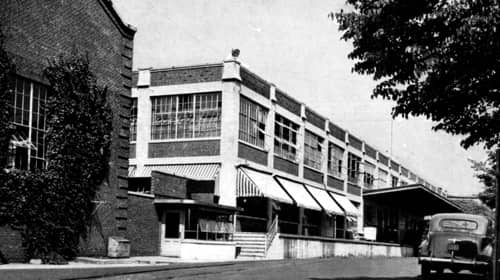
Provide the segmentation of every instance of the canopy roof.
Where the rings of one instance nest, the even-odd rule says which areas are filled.
[[[444,197],[420,184],[417,184],[400,187],[379,189],[367,190],[362,191],[364,199],[378,202],[381,204],[395,206],[409,210],[417,214],[424,215],[432,215],[438,213],[443,213],[447,212],[456,213],[460,213],[464,211],[458,205]]]

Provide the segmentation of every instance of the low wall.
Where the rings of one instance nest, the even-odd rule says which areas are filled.
[[[304,258],[342,257],[352,256],[359,257],[373,257],[377,256],[392,257],[408,257],[413,256],[413,248],[406,246],[402,246],[398,244],[382,243],[366,241],[351,240],[335,239],[319,237],[313,237],[285,234],[278,234],[275,238],[271,246],[268,251],[266,258],[271,259]]]
[[[234,260],[236,251],[236,242],[215,241],[193,240],[186,239],[181,242],[181,258],[187,260],[198,260],[217,261],[221,261]]]

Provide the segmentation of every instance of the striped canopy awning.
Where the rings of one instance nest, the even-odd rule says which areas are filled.
[[[237,184],[236,193],[237,197],[267,197],[277,201],[289,204],[293,204],[293,201],[286,193],[270,174],[265,173],[256,171],[251,169],[240,167],[237,174]]]
[[[151,172],[154,171],[170,174],[195,180],[214,180],[218,176],[220,168],[220,163],[205,163],[203,164],[182,164],[160,165],[147,165],[142,168],[133,167],[129,167],[129,177],[151,177]]]
[[[353,204],[347,197],[339,195],[335,193],[331,192],[329,192],[337,203],[342,207],[345,212],[347,216],[352,216],[357,217],[361,215],[359,209],[355,206]]]

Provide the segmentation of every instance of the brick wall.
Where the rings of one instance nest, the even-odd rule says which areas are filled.
[[[395,171],[398,172],[399,172],[399,166],[400,168],[399,164],[391,160],[390,164],[390,168]]]
[[[308,122],[319,128],[323,130],[325,129],[325,125],[326,119],[322,117],[318,114],[306,107],[306,118],[307,122]]]
[[[267,152],[260,150],[242,143],[238,143],[238,157],[267,166]]]
[[[336,125],[331,122],[330,121],[329,126],[330,134],[334,137],[342,141],[343,143],[345,140],[345,133],[347,133],[343,129]]]
[[[292,113],[298,116],[300,116],[301,112],[301,104],[285,94],[285,93],[277,89],[276,94],[277,104],[286,109]]]
[[[132,158],[136,158],[136,144],[130,144],[129,147],[129,157]]]
[[[128,198],[128,212],[129,222],[127,238],[131,241],[131,256],[138,256],[159,255],[160,239],[160,221],[157,212],[153,203],[153,198],[130,194]]]
[[[359,196],[361,195],[361,187],[358,186],[353,184],[348,183],[347,190],[348,193]]]
[[[368,145],[365,144],[365,151],[366,155],[374,159],[376,159],[376,152],[377,154],[376,150]]]
[[[152,158],[165,157],[178,157],[201,156],[214,156],[220,154],[220,140],[202,140],[200,141],[182,141],[176,142],[154,143],[149,143],[148,152],[148,157]]]
[[[298,176],[298,164],[294,163],[276,156],[274,158],[274,165],[273,167],[278,170],[297,176]]]
[[[384,155],[380,153],[378,154],[379,162],[386,166],[388,166],[389,162],[388,157],[387,157]]]
[[[242,84],[259,94],[269,99],[270,97],[270,87],[269,83],[268,83],[251,72],[247,69],[241,66],[240,71],[240,75],[242,80]]]
[[[3,27],[6,38],[5,47],[15,63],[18,75],[46,84],[42,74],[48,59],[52,59],[61,54],[68,54],[76,50],[89,56],[91,68],[98,79],[98,83],[108,88],[108,97],[113,113],[113,140],[111,146],[111,152],[109,177],[102,186],[97,199],[102,206],[95,216],[99,221],[99,227],[91,228],[91,233],[97,236],[89,236],[89,240],[97,242],[82,247],[82,255],[87,253],[86,248],[92,248],[90,254],[105,254],[107,237],[113,235],[125,235],[127,227],[127,212],[126,208],[127,190],[127,177],[129,146],[129,120],[133,37],[134,31],[125,26],[107,0],[84,0],[68,1],[34,0],[19,1],[15,0],[3,0],[0,12],[0,23]]]
[[[349,144],[349,145],[361,151],[362,149],[362,141],[357,138],[351,135],[348,136]]]
[[[211,65],[202,67],[198,66],[196,68],[184,67],[176,69],[176,68],[156,70],[151,71],[151,86],[174,85],[178,84],[195,83],[218,81],[222,80],[222,72],[223,68],[222,64],[218,65]],[[136,83],[133,85],[136,86]]]
[[[214,195],[215,187],[215,183],[213,180],[199,181],[164,173],[153,171],[151,182],[153,194],[158,197],[184,198],[211,203],[215,203]]]
[[[153,171],[151,175],[152,176],[151,180],[152,190],[155,196],[164,197],[187,198],[187,191],[188,179],[186,178],[175,176],[169,174],[165,174],[160,172]]]
[[[306,179],[320,183],[323,183],[323,175],[322,173],[312,169],[305,167],[303,169],[303,177]]]
[[[327,176],[327,184],[328,186],[333,188],[339,190],[343,191],[344,189],[344,181],[340,179],[331,176]]]

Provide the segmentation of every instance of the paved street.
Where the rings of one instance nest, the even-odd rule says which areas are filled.
[[[134,267],[130,266],[112,267],[106,266],[89,268],[67,269],[62,268],[55,270],[46,269],[40,270],[12,271],[0,270],[0,279],[71,279],[140,280],[169,279],[181,280],[190,279],[224,280],[235,279],[239,280],[262,279],[287,279],[328,280],[332,279],[345,280],[419,280],[419,268],[416,258],[334,258],[330,259],[318,259],[246,262],[227,263],[218,265],[202,264],[147,266]],[[433,280],[478,280],[482,278],[467,274],[457,276],[451,273],[446,273],[438,278],[435,274]]]
[[[263,262],[242,263],[221,267],[208,267],[200,269],[196,269],[174,270],[131,275],[125,275],[103,278],[100,279],[113,280],[123,279],[132,280],[173,279],[179,280],[188,279],[198,279],[215,280],[236,279],[240,280],[251,279],[287,279],[328,280],[332,279],[345,280],[419,280],[420,267],[418,266],[416,258],[374,258],[370,259],[356,258],[336,258],[334,259],[318,259]],[[451,273],[446,273],[442,276],[438,278],[435,274],[431,279],[440,280],[477,280],[482,278],[472,276],[471,274],[455,275]]]

